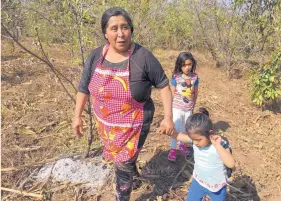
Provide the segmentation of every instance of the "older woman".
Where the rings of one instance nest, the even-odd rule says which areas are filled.
[[[171,103],[172,98],[168,80],[159,62],[152,53],[140,45],[132,42],[133,26],[132,21],[127,12],[120,8],[110,8],[103,13],[101,25],[104,36],[107,41],[106,45],[96,48],[89,56],[85,64],[77,95],[75,113],[73,123],[73,127],[75,135],[82,136],[82,122],[81,115],[88,97],[90,95],[92,99],[93,114],[97,128],[104,146],[103,155],[104,157],[114,161],[116,177],[116,200],[125,201],[129,200],[132,189],[133,180],[133,176],[137,174],[136,169],[136,160],[148,134],[152,121],[155,108],[151,96],[151,87],[159,88],[164,108],[164,119],[161,123],[168,133],[172,132],[173,128]]]

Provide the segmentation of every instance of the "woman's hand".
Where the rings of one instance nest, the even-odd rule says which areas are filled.
[[[75,137],[76,136],[81,137],[83,135],[83,131],[82,128],[83,124],[81,116],[85,105],[88,98],[88,95],[80,92],[78,92],[76,98],[76,103],[74,116],[72,125]]]
[[[220,145],[221,145],[222,138],[220,136],[216,135],[211,135],[210,138],[212,144],[216,147]]]
[[[80,117],[74,117],[73,119],[72,128],[73,126],[74,135],[78,137],[82,137],[83,135],[83,125],[82,118]]]
[[[161,121],[159,131],[160,134],[160,130],[162,135],[163,133],[163,132],[167,135],[171,136],[173,134],[174,128],[174,124],[172,120],[172,118],[165,118]]]
[[[174,125],[172,118],[172,96],[170,88],[168,84],[166,86],[160,89],[161,98],[163,103],[164,109],[164,119],[161,121],[160,126],[165,128],[165,133],[169,135],[171,135],[173,131]]]

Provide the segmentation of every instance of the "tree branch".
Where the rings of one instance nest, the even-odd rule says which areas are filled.
[[[76,25],[78,36],[79,43],[80,49],[80,53],[82,61],[82,66],[84,66],[85,65],[84,50],[83,40],[81,32],[81,27],[83,26],[81,18],[81,15],[80,17],[80,21],[78,18],[78,14],[76,9],[75,6],[69,3],[69,5],[71,8],[74,15]],[[94,137],[93,132],[93,128],[92,130],[93,125],[93,121],[91,111],[91,100],[89,95],[87,102],[88,110],[88,145],[85,153],[85,157],[89,157],[89,154]],[[83,13],[83,9],[81,4],[81,13]]]
[[[200,27],[202,30],[203,35],[204,37],[203,39],[205,43],[206,43],[209,50],[214,60],[217,61],[217,55],[214,49],[210,43],[208,42],[206,32],[203,25],[199,12],[196,5],[194,5],[196,13],[200,26]]]
[[[51,62],[49,61],[45,58],[45,59],[42,58],[36,54],[32,52],[22,45],[16,38],[16,37],[11,34],[6,26],[1,22],[1,24],[4,29],[7,33],[21,48],[34,57],[35,57],[46,64],[55,74],[58,78],[65,91],[67,92],[68,96],[72,99],[74,103],[76,102],[72,95],[69,93],[58,76],[57,71],[53,65],[53,64],[49,63]],[[68,80],[67,78],[68,82],[72,83]],[[73,84],[71,85],[75,88]],[[75,91],[77,91],[76,89]]]
[[[39,36],[38,29],[36,29],[36,32],[40,48],[41,51],[45,59],[48,63],[49,67],[51,68],[53,72],[58,74],[68,82],[72,87],[75,91],[76,94],[77,92],[77,90],[72,82],[66,77],[58,70],[56,69],[49,59],[43,48],[40,37]]]

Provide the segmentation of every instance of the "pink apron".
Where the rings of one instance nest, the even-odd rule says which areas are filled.
[[[129,82],[130,72],[130,60],[131,52],[128,52],[128,64],[125,70],[120,70],[109,68],[103,68],[102,64],[110,46],[107,44],[105,52],[98,64],[93,75],[88,88],[92,97],[92,105],[94,117],[98,131],[101,136],[101,139],[104,145],[103,156],[116,162],[124,162],[129,160],[136,154],[139,138],[143,123],[143,107],[145,103],[141,103],[134,100],[131,94]]]

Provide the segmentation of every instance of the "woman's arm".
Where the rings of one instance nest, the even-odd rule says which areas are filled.
[[[83,131],[82,127],[83,127],[82,119],[81,116],[85,106],[86,102],[88,98],[88,95],[80,92],[78,92],[76,98],[75,114],[74,115],[73,122],[72,127],[73,125],[74,134],[77,136],[82,136]]]
[[[88,87],[92,77],[92,75],[95,70],[97,64],[99,60],[100,55],[102,55],[102,46],[98,48],[92,51],[92,52],[88,57],[86,61],[83,69],[82,76],[79,83],[78,92],[76,96],[76,103],[74,116],[72,125],[73,127],[74,134],[77,136],[82,136],[82,127],[83,125],[81,116],[85,106],[87,100],[90,93]]]
[[[165,127],[166,132],[167,134],[171,134],[174,128],[174,124],[172,118],[172,94],[169,85],[167,85],[160,89],[160,91],[161,97],[164,108],[164,118],[161,123],[160,125]]]
[[[230,154],[230,150],[225,149],[221,144],[221,140],[222,140],[220,136],[216,135],[211,135],[213,136],[210,136],[211,141],[213,145],[214,145],[222,160],[225,165],[229,168],[233,169],[235,166],[235,162],[233,157],[231,153]]]
[[[174,97],[174,95],[176,91],[176,87],[175,86],[171,86],[172,97]]]

